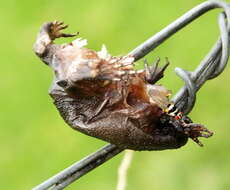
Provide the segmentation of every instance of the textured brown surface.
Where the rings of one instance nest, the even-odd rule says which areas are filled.
[[[133,67],[134,58],[130,56],[125,56],[115,57],[110,55],[103,45],[102,50],[98,52],[85,48],[86,40],[77,39],[68,44],[59,45],[53,44],[53,39],[60,37],[68,37],[74,35],[61,33],[60,30],[64,28],[61,22],[51,22],[43,25],[34,47],[35,53],[48,65],[54,70],[55,78],[52,86],[50,90],[50,94],[53,99],[56,106],[63,118],[72,128],[86,134],[109,142],[123,148],[138,150],[161,150],[178,148],[186,144],[189,136],[199,144],[202,145],[197,138],[201,136],[208,137],[209,134],[203,134],[203,132],[209,132],[202,126],[198,124],[191,124],[190,120],[186,121],[171,114],[166,110],[171,103],[168,98],[170,92],[162,86],[153,84],[158,80],[163,77],[163,73],[168,64],[161,68],[158,67],[158,62],[151,67],[145,66],[144,70],[135,71]]]

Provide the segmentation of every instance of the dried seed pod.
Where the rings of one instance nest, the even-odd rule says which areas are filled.
[[[171,93],[162,86],[154,84],[162,77],[168,63],[162,68],[158,67],[158,60],[154,65],[150,67],[145,62],[145,69],[137,71],[133,68],[134,60],[133,56],[123,56],[117,57],[111,56],[103,45],[101,51],[97,52],[86,48],[87,40],[77,39],[71,43],[60,45],[54,44],[53,39],[61,37],[70,37],[75,35],[61,33],[67,26],[60,22],[55,21],[43,25],[34,46],[35,53],[48,65],[55,71],[55,78],[52,86],[50,90],[50,95],[54,99],[54,103],[65,121],[74,129],[86,134],[109,142],[115,144],[120,147],[136,150],[156,150],[173,149],[178,148],[186,144],[188,138],[191,138],[200,145],[202,145],[197,137],[209,137],[213,134],[202,125],[195,124],[175,108],[168,98]]]

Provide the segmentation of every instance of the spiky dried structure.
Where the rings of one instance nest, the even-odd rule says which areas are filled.
[[[67,27],[61,22],[51,22],[43,25],[37,39],[34,48],[37,55],[55,71],[55,79],[50,92],[56,106],[64,119],[71,127],[91,136],[96,137],[114,144],[123,148],[127,148],[137,150],[158,150],[178,148],[184,145],[189,137],[201,145],[197,137],[208,137],[212,135],[205,127],[199,124],[195,124],[189,119],[176,109],[168,99],[170,92],[162,86],[154,84],[162,77],[168,63],[162,68],[158,67],[159,60],[150,67],[145,62],[145,70],[134,71],[134,58],[131,56],[111,56],[103,45],[101,51],[97,52],[86,48],[87,40],[77,39],[71,43],[60,45],[54,44],[53,40],[58,37],[69,37],[74,35],[62,33],[59,31]]]

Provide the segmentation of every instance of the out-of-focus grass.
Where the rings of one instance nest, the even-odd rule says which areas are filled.
[[[0,165],[0,189],[9,190],[30,189],[57,172],[99,148],[106,143],[99,140],[91,138],[74,131],[67,126],[57,113],[47,92],[52,79],[52,72],[32,53],[32,45],[41,24],[46,21],[62,20],[70,25],[68,32],[80,31],[81,36],[87,38],[89,42],[89,47],[98,50],[104,42],[107,46],[109,51],[114,55],[125,54],[142,42],[201,1],[197,0],[190,1],[178,0],[151,1],[127,0],[108,1],[104,0],[98,1],[89,0],[81,1],[42,0],[38,1],[20,0],[1,1],[0,12],[0,21],[1,25],[0,36],[1,45],[0,49],[1,55],[0,84],[1,88],[0,109],[0,121],[1,133],[0,144],[1,148]],[[127,190],[150,189],[176,190],[180,189],[193,190],[225,190],[230,188],[230,156],[228,151],[230,147],[229,134],[230,114],[229,101],[230,88],[229,84],[230,76],[230,71],[228,67],[220,77],[207,83],[198,94],[197,103],[191,115],[194,121],[203,123],[216,133],[212,138],[203,140],[205,147],[200,148],[192,142],[180,149],[160,152],[137,152],[129,173]],[[193,70],[217,38],[218,32],[216,21],[217,11],[212,11],[174,36],[147,57],[151,61],[158,56],[163,58],[168,56],[172,64],[166,72],[166,76],[161,82],[175,93],[183,83],[175,75],[173,69],[178,66],[189,70]],[[66,189],[115,189],[117,168],[122,154],[121,154],[81,179]]]

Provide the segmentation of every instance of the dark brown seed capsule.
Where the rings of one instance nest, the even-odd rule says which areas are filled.
[[[115,57],[110,55],[104,45],[101,51],[98,52],[85,48],[86,40],[77,39],[69,44],[58,45],[53,43],[53,40],[60,37],[69,37],[74,35],[61,33],[61,30],[68,27],[61,22],[51,22],[43,25],[41,29],[34,47],[35,53],[48,65],[55,71],[55,78],[50,90],[50,95],[54,99],[54,103],[65,121],[74,129],[86,134],[109,142],[121,147],[136,150],[156,150],[173,149],[178,148],[186,144],[188,138],[191,138],[200,145],[202,145],[197,137],[209,137],[213,134],[200,124],[195,124],[175,108],[168,98],[170,92],[162,86],[154,84],[163,77],[163,73],[168,65],[168,63],[162,68],[158,67],[158,60],[154,65],[150,67],[145,62],[145,69],[137,71],[133,69],[134,58],[130,56]]]

